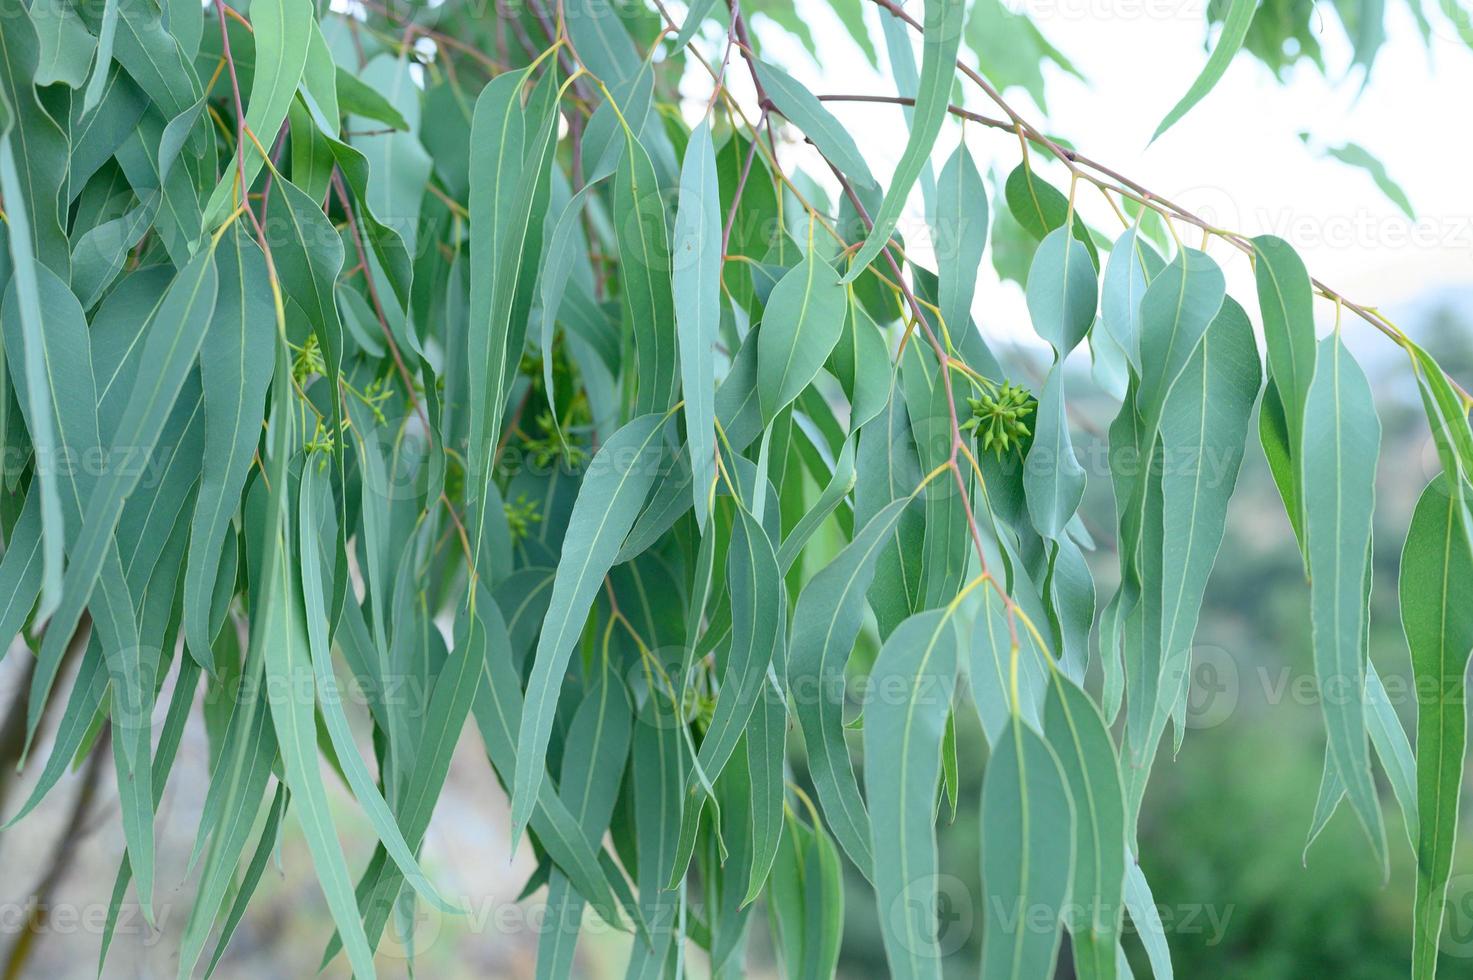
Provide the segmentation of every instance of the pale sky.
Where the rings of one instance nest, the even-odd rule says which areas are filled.
[[[1248,234],[1277,233],[1297,246],[1313,274],[1357,302],[1390,307],[1440,287],[1473,284],[1473,198],[1467,179],[1473,132],[1467,124],[1468,93],[1473,92],[1473,54],[1440,22],[1429,49],[1404,3],[1389,4],[1386,34],[1369,87],[1361,90],[1360,75],[1328,80],[1305,64],[1282,87],[1256,59],[1241,54],[1210,95],[1152,146],[1147,145],[1151,132],[1205,64],[1203,0],[1012,0],[1015,9],[1026,9],[1051,41],[1074,60],[1087,82],[1047,69],[1049,114],[1046,119],[1020,89],[1006,94],[1015,108],[1053,134],[1068,138],[1082,152],[1222,225]],[[894,94],[894,83],[872,70],[824,0],[796,0],[819,45],[819,64],[779,30],[757,28],[769,56],[817,93]],[[898,108],[829,104],[849,128],[879,177],[886,180],[903,147]],[[1418,220],[1408,220],[1362,171],[1320,156],[1297,137],[1303,129],[1324,145],[1358,142],[1379,157],[1412,200]],[[985,262],[975,310],[986,334],[1027,332],[1021,292],[1011,283],[1000,288]],[[980,168],[1005,173],[1018,163],[1018,142],[1010,135],[971,126],[966,137]],[[1342,74],[1351,54],[1338,19],[1329,10],[1321,16],[1320,42],[1333,76]],[[1227,270],[1230,290],[1247,300],[1252,296],[1251,273],[1243,256],[1218,243],[1209,249]],[[1097,228],[1114,235],[1121,227],[1095,193],[1081,193],[1081,207]],[[955,145],[961,128],[952,124],[941,136],[935,157],[938,166]],[[964,81],[967,108],[996,115],[983,94]],[[687,75],[687,93],[709,92],[709,79]],[[728,77],[738,92],[751,91],[739,63]],[[875,7],[865,9],[883,57]],[[793,147],[784,162],[804,160],[802,148]],[[1319,311],[1323,324],[1333,313],[1327,302]],[[714,50],[708,35],[702,51]]]

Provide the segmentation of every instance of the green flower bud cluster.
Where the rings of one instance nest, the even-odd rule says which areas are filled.
[[[541,522],[542,518],[536,503],[527,500],[525,494],[519,494],[515,502],[504,502],[503,507],[512,541],[516,543],[528,538],[532,532],[534,525]]]
[[[984,391],[980,398],[971,397],[967,399],[973,415],[960,426],[964,430],[972,430],[979,434],[981,451],[994,451],[999,458],[1015,448],[1021,448],[1022,441],[1032,434],[1024,420],[1033,414],[1036,402],[1027,389],[1007,381],[994,394]]]

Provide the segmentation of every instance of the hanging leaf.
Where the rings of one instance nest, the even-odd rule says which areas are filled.
[[[846,293],[832,267],[812,251],[811,245],[804,259],[785,274],[775,287],[767,304],[769,311],[758,337],[758,388],[763,418],[769,420],[796,398],[812,381],[837,343],[844,326],[847,310]]]
[[[804,133],[834,165],[862,190],[878,192],[879,188],[852,136],[810,91],[777,66],[758,59],[755,63],[756,74],[777,110]]]
[[[921,73],[915,96],[915,110],[906,146],[873,224],[843,279],[845,283],[854,281],[886,245],[899,220],[910,192],[928,162],[933,145],[947,114],[957,54],[961,39],[965,8],[959,0],[927,0],[925,8]]]
[[[1084,337],[1093,322],[1097,308],[1098,288],[1095,272],[1088,250],[1061,227],[1048,233],[1038,247],[1029,271],[1026,290],[1029,310],[1036,333],[1053,346],[1060,357],[1066,356]]]
[[[681,375],[688,446],[693,468],[692,491],[697,524],[706,526],[708,494],[716,476],[715,459],[714,346],[719,328],[722,230],[715,157],[709,124],[704,122],[693,132],[686,149],[681,178],[682,201],[675,220],[672,287],[680,339]]]
[[[816,574],[800,595],[793,614],[788,661],[788,685],[794,694],[815,788],[828,823],[851,860],[868,877],[872,863],[868,822],[844,738],[842,711],[845,668],[863,617],[865,601],[880,553],[890,541],[896,524],[911,500],[903,497],[884,506],[829,565]]]
[[[205,225],[212,228],[225,218],[265,163],[264,152],[269,152],[283,123],[306,66],[312,34],[313,6],[306,0],[263,0],[251,6],[251,36],[254,43],[255,62],[243,126],[249,137],[235,149],[239,165],[227,167],[204,209]]]
[[[866,785],[870,808],[874,882],[886,955],[893,977],[940,977],[935,906],[939,872],[933,807],[941,775],[941,747],[955,681],[959,638],[952,609],[921,612],[903,622],[889,637],[871,672],[872,682],[895,693],[872,702],[866,710],[864,732]]]
[[[1222,30],[1205,66],[1186,93],[1165,116],[1153,134],[1152,141],[1159,137],[1189,111],[1216,85],[1243,44],[1257,9],[1257,0],[1231,0],[1226,13]]]
[[[1271,236],[1261,236],[1253,241],[1255,274],[1266,342],[1268,375],[1274,386],[1276,406],[1272,419],[1283,418],[1285,447],[1290,460],[1303,460],[1306,401],[1314,375],[1316,359],[1311,284],[1303,263],[1289,244]],[[1289,490],[1285,495],[1286,507],[1291,498],[1297,503],[1290,511],[1291,521],[1298,530],[1304,521],[1298,510],[1302,498],[1301,467],[1296,463],[1285,468]]]
[[[636,413],[663,411],[672,403],[676,382],[676,323],[670,271],[672,264],[665,210],[651,160],[643,144],[630,138],[614,178],[613,214],[622,267],[629,283],[620,297],[625,330],[633,335],[637,377]]]
[[[1399,587],[1403,627],[1410,647],[1419,700],[1417,736],[1417,796],[1420,825],[1418,829],[1415,922],[1413,937],[1413,976],[1434,977],[1453,853],[1462,782],[1466,718],[1461,706],[1454,704],[1449,692],[1460,690],[1473,640],[1473,620],[1466,605],[1452,598],[1473,577],[1473,558],[1468,547],[1466,515],[1458,494],[1450,493],[1446,475],[1434,479],[1424,491],[1414,511],[1402,555]]]
[[[188,648],[203,668],[212,669],[210,617],[219,552],[231,515],[238,506],[264,418],[266,390],[271,377],[274,317],[267,266],[259,248],[239,233],[226,235],[217,254],[220,283],[200,368],[204,399],[206,440],[201,487],[195,503],[185,584],[184,622]]]
[[[1100,304],[1101,324],[1114,339],[1138,374],[1140,367],[1141,304],[1149,281],[1164,263],[1149,245],[1141,239],[1141,223],[1137,222],[1120,235],[1112,249],[1104,271]]]
[[[1044,736],[1056,755],[1074,806],[1073,841],[1074,859],[1069,904],[1063,918],[1072,938],[1075,970],[1082,977],[1113,978],[1116,974],[1115,950],[1119,940],[1119,912],[1122,901],[1126,863],[1125,806],[1114,746],[1099,710],[1080,688],[1054,671],[1044,715]]]
[[[608,441],[590,463],[568,523],[565,539],[569,544],[559,562],[548,611],[537,646],[518,735],[518,758],[513,793],[513,837],[519,837],[531,814],[543,776],[543,758],[550,735],[559,686],[581,624],[653,482],[660,451],[658,440],[667,417],[647,414],[628,423]]]
[[[1315,374],[1306,403],[1304,445],[1304,504],[1311,590],[1316,677],[1321,690],[1330,756],[1369,839],[1376,861],[1384,869],[1388,860],[1380,808],[1369,765],[1364,702],[1366,625],[1369,612],[1365,585],[1369,572],[1375,470],[1380,448],[1380,426],[1366,378],[1337,333],[1319,343]]]
[[[984,900],[982,977],[1051,976],[1059,945],[1059,929],[1076,856],[1074,827],[1077,808],[1071,799],[1058,757],[1039,735],[1014,716],[1005,728],[990,757],[983,785],[981,818],[983,839],[982,878]]]
[[[941,170],[937,186],[937,226],[934,230],[937,257],[938,303],[942,320],[948,330],[962,335],[969,321],[977,274],[988,237],[987,192],[980,173],[964,141],[956,149]]]
[[[1078,507],[1086,486],[1086,474],[1075,454],[1069,430],[1064,397],[1062,364],[1057,362],[1050,372],[1038,400],[1033,439],[1024,464],[1024,482],[1029,514],[1037,531],[1046,538],[1056,539]]]

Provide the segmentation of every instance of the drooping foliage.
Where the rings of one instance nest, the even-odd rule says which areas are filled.
[[[367,978],[384,934],[420,903],[455,914],[420,854],[462,730],[473,727],[509,800],[513,841],[534,853],[550,912],[538,949],[539,977],[571,974],[583,908],[633,935],[629,976],[671,976],[699,948],[717,976],[741,976],[754,906],[768,909],[776,957],[789,977],[831,976],[841,952],[845,865],[870,882],[891,973],[940,978],[938,818],[958,804],[957,725],[979,723],[989,748],[980,800],[982,976],[1049,977],[1067,937],[1074,976],[1127,976],[1121,937],[1139,931],[1158,977],[1171,975],[1136,840],[1150,770],[1169,729],[1181,740],[1196,625],[1255,425],[1302,558],[1328,747],[1314,832],[1345,797],[1377,865],[1401,842],[1386,829],[1377,772],[1390,783],[1416,854],[1414,975],[1432,977],[1452,861],[1465,736],[1461,684],[1473,638],[1470,396],[1389,319],[1312,279],[1289,242],[1217,228],[1047,136],[1002,99],[1014,87],[1043,102],[1043,60],[1074,70],[1028,19],[994,1],[834,2],[837,14],[896,90],[863,97],[813,93],[757,46],[747,15],[813,43],[799,11],[783,5],[557,3],[416,5],[35,0],[0,19],[0,189],[5,215],[0,320],[0,636],[27,664],[22,761],[41,774],[12,823],[43,800],[74,761],[105,752],[116,772],[124,852],[113,891],[113,918],[130,892],[147,913],[172,882],[155,877],[155,818],[191,714],[202,711],[210,745],[178,974],[214,970],[283,832],[302,834],[333,925],[323,952]],[[1403,622],[1422,702],[1410,740],[1370,659],[1368,628],[1379,424],[1370,386],[1344,335],[1369,326],[1406,350],[1440,462],[1405,535],[1400,580]],[[1308,4],[1231,0],[1204,72],[1162,123],[1158,136],[1209,92],[1240,47],[1281,70],[1285,37],[1304,37]],[[973,320],[987,260],[1021,287],[1046,370],[1013,375]],[[830,106],[840,100],[892,103],[898,163],[881,178]],[[1080,351],[1112,406],[1105,467],[1086,467],[1076,446]],[[326,784],[340,776],[377,840],[371,854],[344,848]],[[1380,42],[1381,4],[1339,5],[1367,75]],[[1089,479],[1107,481],[1116,509],[1105,536],[1079,516]],[[1225,263],[1252,263],[1255,295],[1228,296]],[[1112,237],[1080,213],[1087,193],[1121,218]],[[1003,120],[952,103],[988,99]]]

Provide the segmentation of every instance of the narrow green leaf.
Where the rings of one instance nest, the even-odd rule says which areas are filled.
[[[96,53],[91,74],[88,80],[82,103],[82,114],[86,116],[94,111],[103,99],[113,61],[113,54],[118,25],[120,0],[105,0],[102,11]]]
[[[338,67],[319,22],[312,20],[310,24],[308,49],[298,93],[302,98],[288,109],[288,126],[299,115],[300,109],[305,108],[316,128],[326,135],[336,138],[341,134],[341,111],[338,92],[340,75],[351,79],[348,84],[365,84]],[[319,139],[307,139],[312,144],[314,156],[323,146]],[[303,125],[295,127],[299,136],[303,135]],[[311,186],[305,180],[300,186]],[[388,102],[375,93],[376,98]],[[298,177],[293,170],[294,181]]]
[[[316,696],[316,706],[343,774],[382,846],[415,890],[441,911],[458,911],[454,906],[444,903],[418,863],[395,818],[358,751],[343,705],[343,696],[333,670],[329,637],[327,602],[319,553],[320,514],[331,511],[332,499],[326,472],[327,459],[309,456],[304,460],[299,494],[298,551],[301,590],[304,603],[305,631]],[[416,765],[425,765],[422,751]],[[463,698],[467,711],[470,698]],[[431,725],[439,720],[431,714]]]
[[[313,696],[315,685],[290,550],[282,537],[267,550],[275,553],[263,585],[264,608],[259,611],[258,628],[265,667],[270,714],[282,755],[285,781],[298,805],[296,812],[306,838],[317,876],[336,926],[345,937],[346,950],[356,976],[374,977],[372,956],[354,898],[353,888],[319,771]],[[279,524],[274,526],[278,537],[286,532]]]
[[[206,248],[177,275],[154,316],[142,345],[142,359],[151,371],[146,381],[131,389],[112,442],[133,452],[151,453],[201,347],[214,306],[218,279],[213,248]],[[42,661],[58,661],[111,555],[116,554],[113,536],[126,500],[143,475],[138,467],[114,466],[102,473],[89,499],[63,582],[63,597],[42,644]],[[38,719],[50,679],[32,686],[32,717]]]
[[[270,148],[287,117],[289,107],[303,75],[310,47],[315,10],[310,0],[261,0],[251,5],[251,35],[254,42],[254,66],[244,125],[262,146]],[[229,214],[234,200],[251,186],[266,160],[249,139],[236,148],[237,162],[226,166],[204,209],[205,226],[211,230]],[[244,170],[243,189],[234,191],[242,165]]]
[[[12,374],[17,400],[33,434],[42,428],[31,412],[38,399],[55,427],[51,440],[32,439],[41,466],[54,472],[64,527],[57,529],[72,561],[76,561],[84,508],[98,478],[83,467],[70,464],[106,444],[99,430],[90,334],[81,308],[64,283],[45,266],[34,266],[39,333],[37,353],[45,371],[40,391],[34,390],[27,372]],[[99,558],[99,586],[92,607],[97,645],[87,653],[105,663],[114,692],[115,756],[124,811],[125,839],[139,879],[141,903],[149,916],[152,878],[151,717],[153,702],[153,673],[144,678],[144,653],[139,637],[135,609],[116,544],[109,535]],[[24,760],[38,730],[48,696],[62,665],[74,628],[56,626],[54,619],[43,640],[28,692]],[[20,315],[18,290],[11,290],[0,316],[8,349],[23,347],[27,318]],[[52,533],[45,525],[45,482],[41,487],[41,535]],[[27,806],[37,803],[47,782],[44,777]],[[62,602],[69,597],[63,580]]]
[[[775,108],[808,137],[824,156],[860,189],[877,192],[879,188],[851,134],[808,89],[781,68],[758,58],[754,63],[756,73]]]
[[[1360,169],[1370,176],[1380,191],[1410,220],[1415,221],[1417,216],[1410,199],[1403,188],[1390,174],[1381,160],[1357,143],[1348,142],[1340,146],[1324,148],[1325,154],[1343,163]],[[1379,26],[1381,19],[1378,15],[1373,21]]]
[[[842,281],[846,283],[854,281],[887,244],[900,218],[911,190],[928,163],[931,151],[947,114],[956,62],[964,27],[965,5],[959,0],[926,0],[923,22],[923,49],[919,86],[915,94],[914,111],[909,137],[888,189],[861,248],[851,263]]]
[[[473,708],[476,723],[492,764],[504,783],[517,769],[520,748],[516,740],[524,711],[519,676],[511,655],[511,645],[500,613],[489,599],[483,595],[471,620],[470,643],[479,651],[483,665],[482,683],[477,686]],[[529,826],[551,858],[604,921],[625,929],[621,909],[628,910],[644,940],[649,932],[626,890],[615,893],[624,883],[619,871],[604,869],[573,814],[556,791],[550,779],[543,779]]]
[[[920,612],[900,624],[885,643],[870,674],[875,690],[890,692],[867,705],[864,727],[865,773],[870,812],[874,883],[887,962],[894,978],[941,977],[934,895],[939,883],[934,803],[941,775],[941,749],[958,666],[959,632],[952,608]]]
[[[1306,403],[1303,466],[1315,664],[1332,759],[1367,835],[1378,864],[1386,870],[1388,858],[1379,802],[1369,766],[1364,697],[1366,651],[1363,646],[1368,612],[1365,584],[1370,551],[1376,463],[1379,455],[1381,427],[1365,375],[1336,334],[1320,342],[1314,379]]]
[[[1060,939],[1059,928],[1075,862],[1075,808],[1058,758],[1047,742],[1015,716],[1009,722],[990,757],[983,783],[981,810],[982,840],[983,929],[982,974],[984,980],[1052,976]]]
[[[757,519],[738,503],[728,554],[727,583],[730,598],[731,640],[722,671],[721,684],[711,721],[701,742],[695,764],[686,783],[677,846],[671,853],[672,864],[666,868],[665,887],[676,888],[689,864],[701,815],[710,794],[710,782],[717,779],[737,746],[757,703],[763,699],[763,687],[774,662],[782,663],[786,606],[782,575],[771,543]]]
[[[1152,142],[1195,106],[1218,82],[1243,44],[1257,8],[1257,0],[1230,0],[1221,32],[1204,68],[1185,94],[1166,115],[1153,134]]]
[[[1296,541],[1302,554],[1305,550],[1302,504],[1302,475],[1295,457],[1291,456],[1291,446],[1285,409],[1274,381],[1270,378],[1265,387],[1259,415],[1259,439],[1275,485],[1280,495]]]
[[[1063,919],[1071,934],[1075,969],[1079,977],[1112,980],[1116,975],[1115,950],[1119,941],[1119,927],[1126,866],[1125,804],[1114,744],[1098,708],[1080,688],[1055,670],[1045,709],[1044,732],[1048,744],[1054,749],[1074,804],[1074,860],[1069,903]]]
[[[671,277],[672,259],[666,213],[652,161],[644,145],[630,138],[614,178],[613,217],[625,287],[620,297],[624,329],[634,337],[637,385],[636,414],[663,411],[673,403],[677,377],[676,326]]]
[[[599,677],[577,708],[565,739],[563,764],[559,782],[560,793],[577,818],[590,845],[597,846],[609,824],[623,777],[631,740],[633,719],[627,693],[619,680],[607,674]],[[539,938],[537,970],[538,979],[570,977],[576,943],[582,921],[584,901],[561,871],[555,868],[550,873],[547,902],[550,921]]]
[[[1367,725],[1372,744],[1403,815],[1404,828],[1413,854],[1417,853],[1420,826],[1416,766],[1410,742],[1373,662],[1368,659],[1366,679]],[[1327,754],[1323,769],[1318,797],[1304,849],[1303,861],[1307,864],[1309,850],[1334,813],[1345,794],[1343,783]]]
[[[499,438],[507,401],[510,376],[519,362],[542,243],[542,215],[547,205],[547,170],[553,143],[555,112],[532,116],[520,99],[527,72],[506,72],[489,82],[477,98],[471,131],[470,158],[484,163],[485,177],[472,183],[470,201],[470,320],[467,338],[470,401],[468,461],[472,488],[490,483],[492,453]],[[486,521],[486,495],[476,492],[471,498],[469,530],[479,538]]]
[[[397,131],[408,131],[410,127],[403,114],[383,95],[351,72],[338,65],[335,72],[335,80],[338,99],[343,112],[377,121]]]
[[[68,135],[45,108],[33,83],[42,51],[29,9],[19,8],[5,19],[0,37],[0,99],[4,109],[0,129],[4,157],[0,164],[0,191],[4,191],[7,218],[11,221],[11,250],[14,255],[18,238],[28,239],[33,260],[45,265],[64,279],[69,277],[70,247],[63,218],[61,192],[66,185],[69,162]],[[17,259],[15,271],[24,273]]]
[[[1184,247],[1178,254],[1150,283],[1142,299],[1141,374],[1138,398],[1142,415],[1148,420],[1147,433],[1153,432],[1162,405],[1204,333],[1222,306],[1225,294],[1225,282],[1220,266],[1204,252]]]
[[[969,322],[978,273],[988,235],[988,214],[986,186],[972,156],[963,140],[941,170],[937,185],[937,208],[935,244],[937,258],[938,302],[941,317],[949,332],[960,335]]]
[[[1173,980],[1174,975],[1164,926],[1149,885],[1139,864],[1131,861],[1127,869],[1125,894],[1126,906],[1134,927],[1145,949],[1153,977],[1157,980]]]
[[[1169,678],[1176,663],[1188,670],[1200,611],[1208,582],[1225,531],[1227,511],[1243,458],[1248,429],[1261,378],[1257,347],[1247,315],[1233,299],[1227,298],[1169,396],[1161,425],[1163,466],[1161,475],[1163,540],[1172,544],[1162,550],[1161,666]]]
[[[640,415],[615,433],[591,460],[569,519],[547,616],[544,621],[526,690],[526,706],[519,725],[517,765],[512,793],[513,837],[519,837],[533,811],[543,778],[544,760],[562,677],[590,607],[652,485],[660,458],[660,438],[667,415]]]
[[[43,570],[41,556],[43,545],[41,519],[42,492],[34,485],[26,496],[22,510],[7,539],[5,552],[0,558],[0,637],[13,637],[19,634],[41,591]]]
[[[687,783],[688,761],[679,727],[668,723],[663,709],[655,707],[653,700],[647,703],[634,731],[629,789],[632,795],[638,872],[637,877],[641,910],[650,927],[650,942],[635,942],[626,976],[655,978],[664,974],[664,964],[672,944],[678,894],[668,889],[666,871],[676,862],[684,789]]]
[[[1085,489],[1087,477],[1075,454],[1069,430],[1064,391],[1063,368],[1061,361],[1056,361],[1047,378],[1037,404],[1037,416],[1033,421],[1034,437],[1024,464],[1023,480],[1029,514],[1035,528],[1046,538],[1057,539],[1077,509]]]
[[[169,773],[173,766],[195,696],[200,672],[192,660],[182,659],[152,767],[152,807],[155,811],[161,801]],[[133,872],[130,858],[125,852],[115,882],[99,954],[99,976],[102,971],[112,936],[115,930],[128,883],[133,879]],[[172,569],[165,574],[178,578]],[[144,886],[143,891],[151,890],[151,886]]]
[[[833,268],[823,259],[810,250],[802,261],[785,274],[774,289],[767,306],[768,313],[758,338],[758,388],[763,418],[769,420],[795,399],[812,381],[839,340],[847,312],[847,296]]]
[[[1008,612],[996,589],[989,587],[982,590],[967,659],[968,684],[988,745],[994,751],[1012,717],[1011,682],[1013,633],[1017,632],[1018,652],[1018,712],[1026,724],[1041,730],[1043,706],[1048,684],[1045,663],[1049,651],[1039,649],[1025,628],[1020,628],[1015,612],[1010,629]],[[1012,594],[1019,595],[1026,584],[1021,576],[1016,576]]]
[[[673,52],[679,52],[694,38],[705,18],[715,5],[716,0],[696,0],[687,7],[686,18],[673,42]]]
[[[240,679],[246,696],[238,700],[231,715],[223,747],[213,773],[190,863],[191,869],[208,839],[212,845],[180,943],[179,977],[191,976],[223,901],[235,882],[237,864],[248,840],[258,803],[263,798],[277,755],[277,744],[262,683],[264,665],[259,656],[249,664]]]
[[[18,233],[27,228],[27,214],[11,141],[13,118],[7,106],[0,106],[5,112],[5,133],[0,139],[0,193],[8,203],[8,242],[13,275],[5,294],[7,364],[24,416],[33,452],[41,454],[43,463],[37,470],[30,493],[40,502],[38,541],[41,576],[38,582],[41,603],[37,618],[43,622],[62,600],[63,550],[67,531],[59,485],[62,481],[56,467],[44,463],[47,454],[57,459],[59,422],[52,407],[57,395],[52,379],[48,346],[56,342],[49,338],[42,309],[42,282],[57,278],[53,275],[44,278],[27,233]],[[56,287],[64,291],[67,287],[57,279]]]
[[[778,552],[778,564],[785,575],[802,554],[804,547],[818,529],[849,495],[857,482],[855,463],[856,439],[852,438],[845,441],[830,478],[819,497],[805,512],[783,541]]]
[[[675,218],[672,288],[679,337],[682,390],[684,399],[687,442],[693,471],[692,492],[697,525],[706,526],[709,494],[715,479],[715,388],[714,345],[719,331],[722,229],[715,155],[709,123],[704,119],[691,135],[685,153],[680,182],[681,202]]]
[[[184,622],[188,650],[201,666],[212,671],[210,613],[221,547],[230,519],[238,507],[259,438],[273,363],[274,311],[265,260],[259,248],[238,229],[226,235],[216,256],[221,281],[200,364],[205,414],[205,450],[201,486],[194,508],[185,581]]]
[[[777,857],[767,889],[767,905],[776,958],[783,966],[783,973],[788,976],[803,976],[805,933],[804,927],[809,917],[805,881],[806,855],[813,845],[813,833],[790,808],[784,815]]]
[[[1414,978],[1435,977],[1448,880],[1451,872],[1463,776],[1466,718],[1460,696],[1469,654],[1473,647],[1473,607],[1455,597],[1473,581],[1473,557],[1468,548],[1466,513],[1457,494],[1449,493],[1449,477],[1439,474],[1424,491],[1413,514],[1402,554],[1399,587],[1402,621],[1411,653],[1419,701],[1416,747],[1419,825],[1412,961]]]
[[[1287,469],[1293,494],[1285,493],[1286,507],[1291,497],[1297,502],[1302,499],[1301,472],[1305,406],[1315,369],[1316,357],[1311,283],[1303,262],[1287,242],[1272,236],[1261,236],[1253,240],[1254,268],[1267,352],[1268,375],[1274,386],[1278,402],[1277,411],[1283,417],[1288,455],[1293,464]],[[1303,516],[1296,509],[1289,515],[1296,529],[1302,526]]]
[[[892,373],[888,347],[878,327],[855,295],[851,294],[843,331],[830,356],[828,368],[839,380],[850,403],[850,431],[857,431],[883,411],[889,396]]]
[[[873,516],[831,563],[818,572],[800,593],[793,616],[788,659],[788,680],[807,750],[809,768],[825,817],[848,857],[868,878],[871,874],[870,825],[844,739],[843,712],[846,665],[864,617],[866,595],[874,578],[878,556],[890,542],[897,522],[911,501],[903,497],[888,504]]]
[[[806,922],[804,932],[802,976],[822,978],[835,976],[839,958],[843,929],[845,902],[843,871],[838,849],[834,842],[817,822],[815,814],[812,842],[805,855],[803,873],[804,877]]]
[[[244,917],[248,904],[270,862],[271,856],[280,843],[281,822],[284,818],[289,798],[285,785],[279,783],[276,790],[256,847],[228,913],[215,949],[205,973],[206,980],[213,974],[240,922]]]
[[[1164,263],[1159,256],[1141,237],[1141,225],[1137,222],[1120,235],[1111,249],[1102,280],[1100,308],[1101,324],[1125,353],[1128,360],[1139,374],[1140,368],[1141,305],[1149,281]]]
[[[788,721],[786,700],[771,681],[763,685],[745,735],[745,767],[749,783],[748,814],[750,818],[750,835],[743,833],[741,812],[733,812],[722,795],[723,782],[729,773],[740,766],[738,751],[717,781],[717,793],[722,812],[733,832],[728,837],[750,837],[750,864],[746,872],[744,893],[738,896],[742,907],[754,901],[766,883],[780,844],[784,809],[786,746]],[[745,848],[737,844],[731,844],[733,855],[740,854]]]

